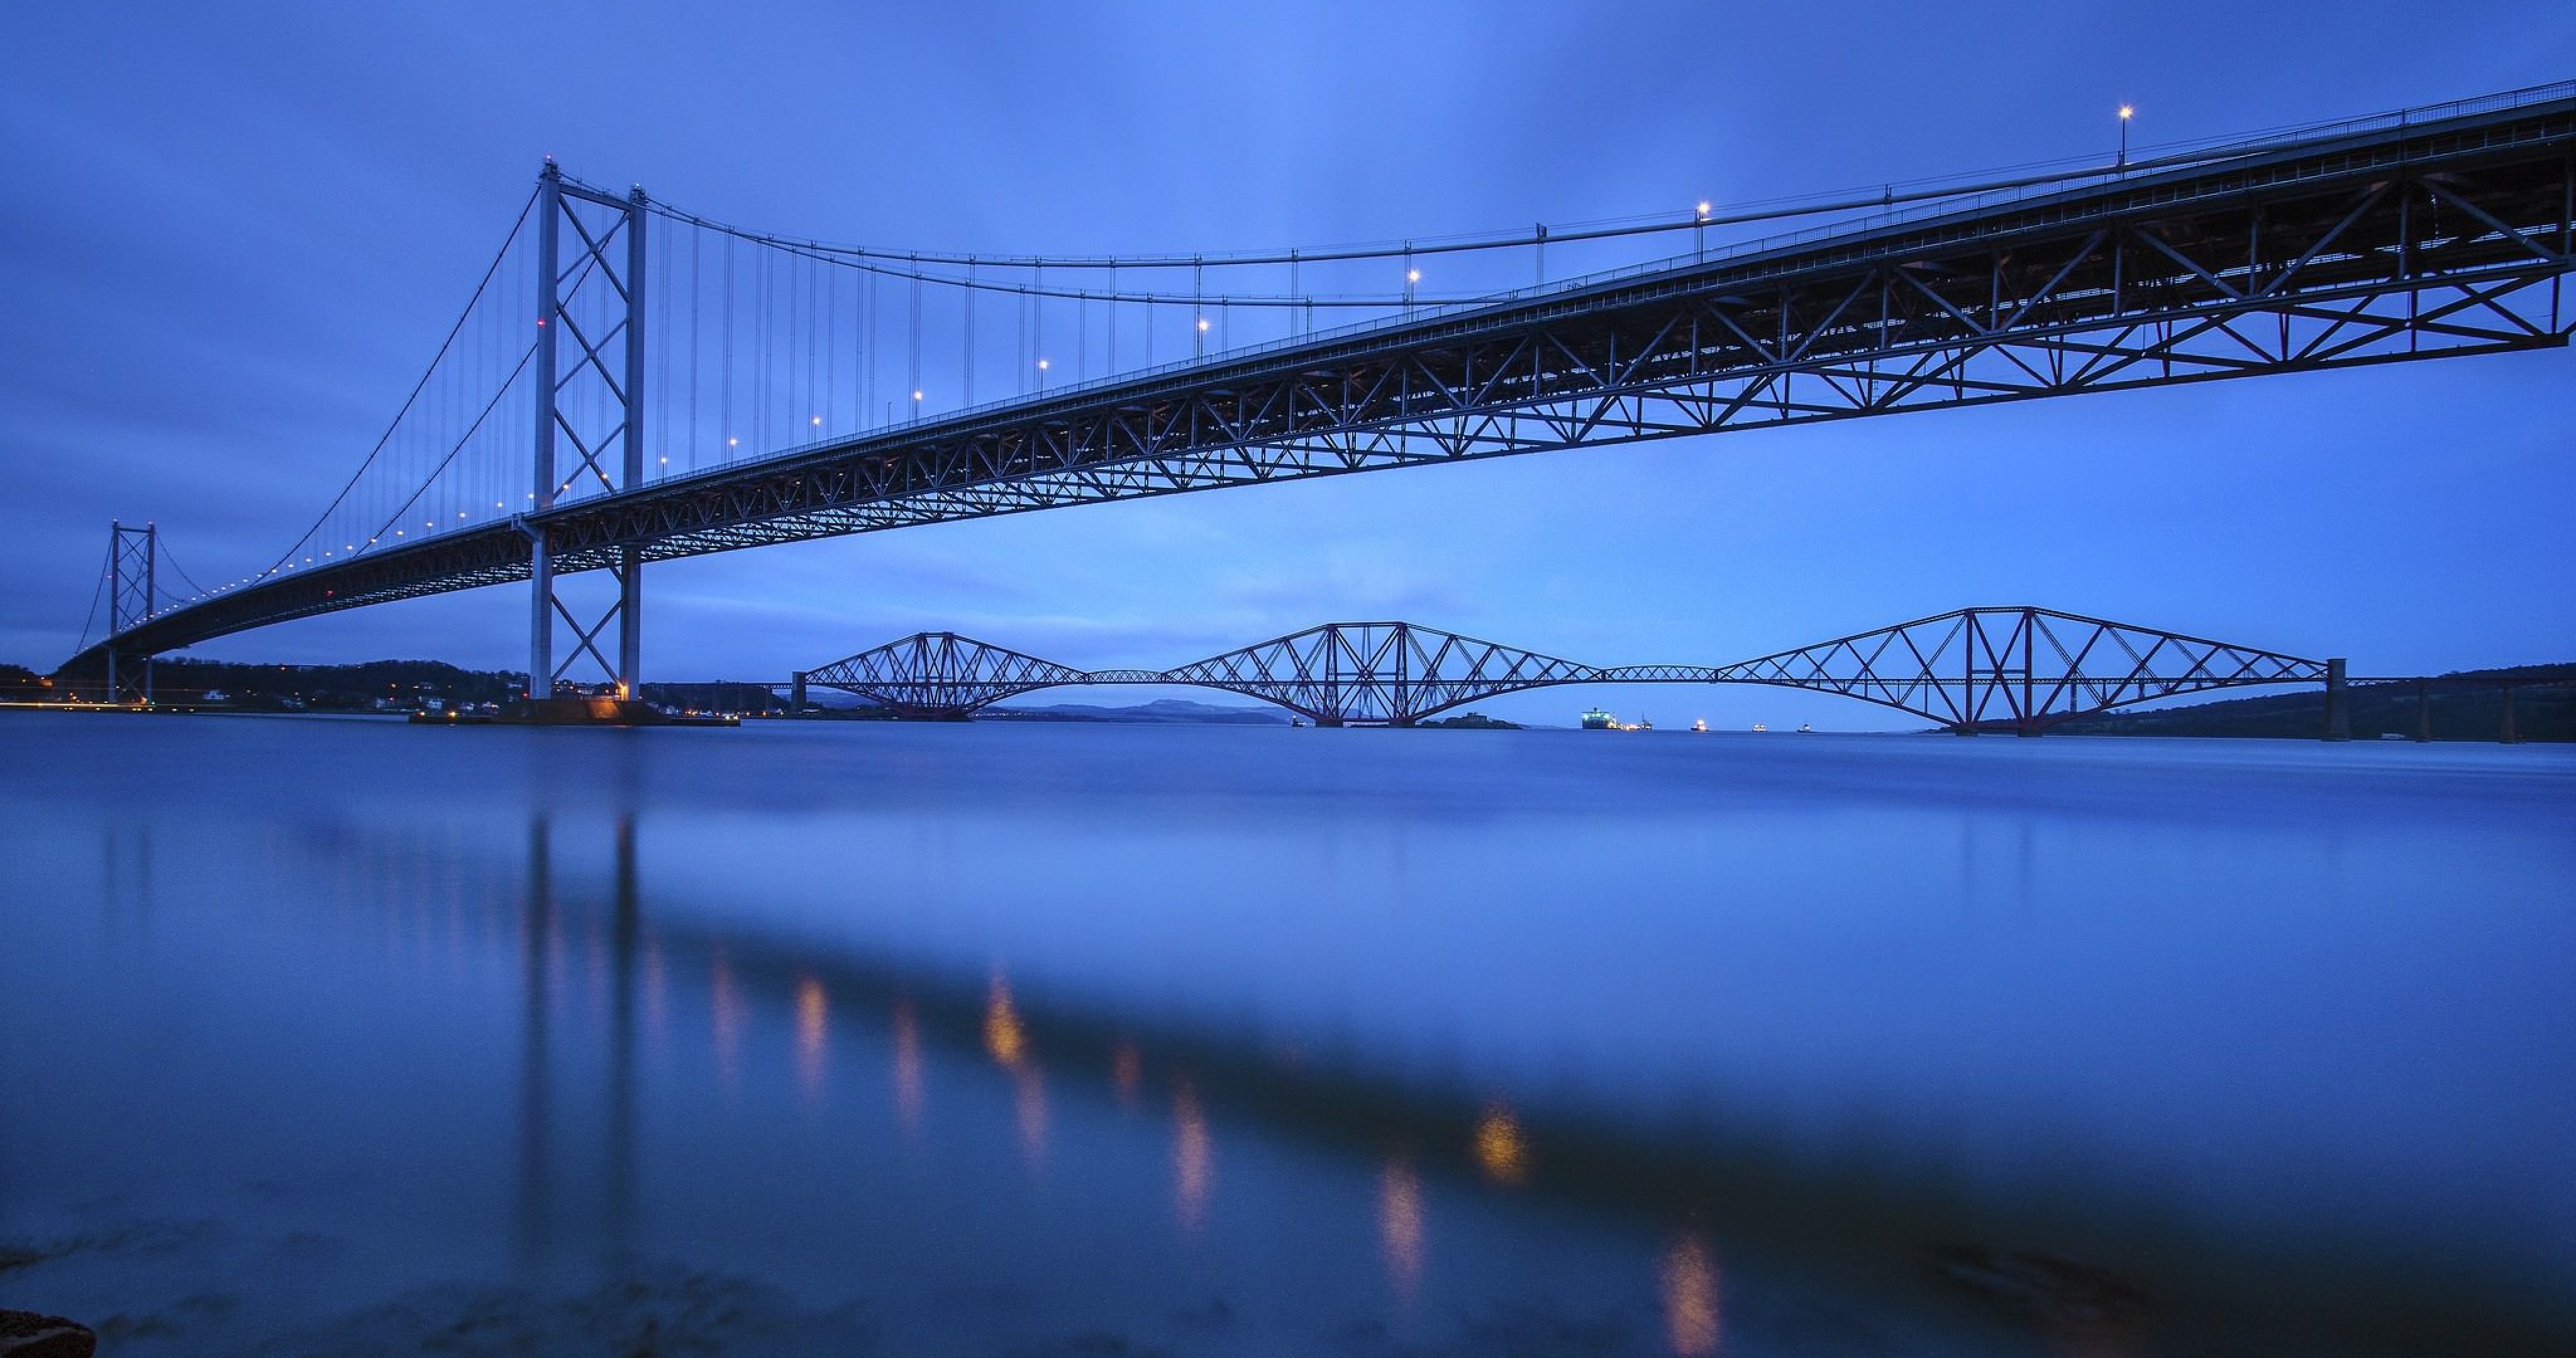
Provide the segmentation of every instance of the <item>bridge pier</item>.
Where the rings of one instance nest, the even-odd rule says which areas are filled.
[[[2347,659],[2338,657],[2328,659],[2325,696],[2325,728],[2322,739],[2328,742],[2343,742],[2351,739],[2347,694]]]
[[[791,715],[802,715],[808,704],[808,671],[797,671],[793,673],[791,685]]]

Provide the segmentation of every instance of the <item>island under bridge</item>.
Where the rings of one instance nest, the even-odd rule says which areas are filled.
[[[1577,684],[1751,684],[1835,693],[1905,712],[1956,732],[2005,731],[2031,736],[2068,719],[2163,698],[2245,686],[2319,684],[2328,691],[2328,738],[2341,718],[2345,664],[2029,606],[1967,608],[1723,665],[1664,664],[1597,666],[1401,621],[1329,623],[1167,669],[1078,669],[951,632],[921,632],[794,675],[792,700],[801,711],[813,687],[848,692],[906,719],[963,720],[995,702],[1051,687],[1132,685],[1191,686],[1240,694],[1274,704],[1324,726],[1410,726],[1462,705],[1520,691]]]

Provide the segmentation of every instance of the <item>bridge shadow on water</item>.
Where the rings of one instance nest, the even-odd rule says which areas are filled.
[[[823,1087],[873,1082],[911,1141],[924,1136],[925,1084],[1000,1079],[1008,1102],[985,1107],[1029,1165],[1079,1177],[1091,1138],[1066,1134],[1065,1124],[1108,1116],[1167,1155],[1172,1219],[1146,1209],[1110,1233],[1202,1233],[1221,1143],[1256,1142],[1375,1181],[1376,1266],[1399,1295],[1421,1284],[1427,1204],[1472,1200],[1549,1233],[1574,1222],[1662,1241],[1653,1269],[1663,1331],[1648,1341],[1533,1313],[1469,1328],[1465,1351],[1623,1351],[1718,1352],[1721,1279],[1728,1341],[1781,1337],[1878,1348],[1873,1323],[2009,1336],[2064,1354],[2548,1352],[2576,1318],[2435,1252],[2390,1239],[2226,1236],[2138,1194],[2071,1170],[2047,1189],[2002,1194],[1890,1137],[1817,1146],[1772,1130],[1754,1109],[1649,1127],[1520,1092],[1374,1070],[1363,1051],[1298,1049],[1242,1027],[1030,990],[1000,971],[972,975],[715,922],[697,903],[657,899],[641,868],[636,819],[610,822],[531,820],[516,913],[522,1011],[515,1243],[522,1271],[541,1277],[574,1238],[586,1238],[614,1270],[636,1267],[639,1206],[657,1188],[638,1152],[639,1063],[690,1023],[702,1024],[719,1097],[732,1097],[750,1066],[780,1066],[808,1106]],[[600,1019],[607,1075],[585,1108],[560,1098],[559,1017],[569,1010]],[[566,1231],[578,1199],[597,1202],[597,1215]],[[566,1179],[596,1184],[595,1194],[565,1194]]]

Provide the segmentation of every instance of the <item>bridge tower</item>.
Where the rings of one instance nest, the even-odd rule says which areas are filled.
[[[137,529],[112,520],[109,556],[109,643],[106,649],[106,700],[114,704],[134,699],[148,705],[153,701],[153,659],[148,652],[133,657],[130,665],[121,667],[116,639],[151,617],[157,602],[157,524],[149,523]]]
[[[620,700],[639,695],[642,550],[633,544],[615,548],[616,599],[589,624],[557,591],[555,551],[544,528],[534,521],[574,491],[612,493],[640,487],[645,477],[646,194],[639,186],[622,199],[564,179],[550,158],[540,174],[537,244],[536,425],[529,515],[519,522],[531,543],[532,612],[528,698],[551,698],[556,683],[586,655],[615,684]],[[600,649],[599,638],[613,620],[618,626],[614,661]],[[557,661],[557,623],[570,630],[571,643]],[[573,455],[559,466],[560,450]]]

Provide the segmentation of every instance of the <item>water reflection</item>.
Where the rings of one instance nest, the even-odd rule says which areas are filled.
[[[1694,1355],[1714,1353],[1718,1347],[1719,1323],[1716,1265],[1707,1242],[1696,1234],[1685,1234],[1672,1241],[1660,1263],[1661,1291],[1669,1342],[1675,1354]]]
[[[1516,1118],[1508,1107],[1497,1104],[1488,1106],[1476,1124],[1473,1143],[1475,1159],[1488,1177],[1500,1184],[1518,1185],[1525,1181],[1529,1166],[1529,1150]]]
[[[1032,1171],[1042,1168],[1045,1160],[1048,1111],[1042,1073],[1033,1062],[1025,1062],[1012,1069],[1015,1120],[1024,1156]]]
[[[704,1060],[638,1063],[636,1028],[660,1035],[667,1007],[679,1042],[708,1041],[724,1089],[835,1110],[809,1122],[862,1138],[886,1110],[872,1071],[851,1072],[885,1024],[894,1121],[907,1137],[924,1129],[927,1063],[944,1060],[944,1120],[915,1165],[933,1164],[959,1119],[981,1117],[985,1177],[938,1181],[943,1207],[1009,1220],[1026,1185],[989,1173],[1001,1135],[995,1068],[1009,1079],[1016,1138],[1031,1170],[1045,1168],[1052,1131],[1062,1172],[1047,1190],[1069,1198],[1127,1161],[1145,1190],[1129,1194],[1135,1217],[1095,1221],[1086,1230],[1238,1244],[1266,1189],[1302,1190],[1342,1172],[1351,1191],[1332,1206],[1347,1233],[1341,1261],[1365,1284],[1380,1267],[1395,1300],[1436,1315],[1496,1223],[1568,1204],[1631,1233],[1616,1267],[1634,1289],[1637,1333],[1685,1356],[1760,1346],[1745,1317],[1761,1310],[1731,1294],[1734,1333],[1721,1326],[1721,1256],[1745,1291],[1745,1238],[1831,1236],[1857,1275],[1918,1277],[1923,1224],[1954,1208],[1958,1184],[1895,1181],[1893,1154],[1855,1174],[1804,1162],[1776,1146],[1647,1138],[1611,1120],[1586,1121],[1519,1085],[1513,1099],[1472,1099],[1435,1079],[1389,1082],[1310,1043],[1301,1059],[1275,1038],[1214,1030],[1101,1002],[1067,1003],[1042,972],[960,971],[766,934],[712,910],[646,912],[634,819],[615,823],[613,888],[600,900],[597,825],[531,819],[518,910],[488,909],[484,927],[515,931],[520,1015],[516,1233],[521,1268],[534,1270],[558,1236],[574,1252],[574,1213],[599,1185],[598,1247],[610,1259],[637,1252],[636,1200],[657,1204],[651,1150],[665,1152],[659,1103],[652,1148],[636,1144],[637,1104],[660,1094],[684,1105],[704,1090]],[[1426,1285],[1427,1201],[1442,1192],[1445,1269]],[[1213,1123],[1227,1119],[1229,1213],[1214,1213]],[[1111,1102],[1149,1109],[1148,1076],[1170,1096],[1170,1118],[1099,1119]],[[378,891],[388,916],[416,924],[435,897]],[[422,871],[414,856],[369,847],[367,861],[396,876]],[[1662,1235],[1663,1222],[1725,1221],[1728,1234]],[[1279,1141],[1322,1154],[1282,1171],[1267,1152]],[[2063,1352],[2109,1353],[2099,1335],[2051,1336]],[[1151,1189],[1168,1172],[1173,1204],[1166,1219]],[[679,1091],[652,1088],[670,1067],[686,1068]],[[451,951],[459,928],[452,894],[443,903]],[[566,979],[567,937],[585,960]],[[1377,1260],[1366,1239],[1373,1205]]]
[[[1121,1040],[1112,1051],[1112,1084],[1122,1103],[1130,1108],[1134,1107],[1141,1092],[1142,1080],[1142,1060],[1139,1052],[1132,1042]]]
[[[728,1094],[735,1090],[738,1076],[738,1057],[745,1017],[742,999],[737,992],[733,970],[727,948],[722,942],[715,942],[709,948],[710,986],[710,1024],[719,1083]]]
[[[622,816],[616,826],[612,943],[611,1001],[608,1040],[610,1064],[607,1097],[603,1176],[605,1201],[603,1250],[611,1264],[621,1262],[632,1252],[636,1176],[636,1016],[635,975],[642,913],[635,823],[632,816]]]
[[[1213,1181],[1213,1153],[1208,1124],[1192,1085],[1185,1078],[1176,1084],[1174,1099],[1174,1152],[1175,1198],[1179,1223],[1185,1232],[1195,1231],[1204,1216]]]
[[[552,1252],[556,1210],[555,1007],[560,998],[565,914],[582,913],[585,936],[599,951],[594,1000],[604,1000],[602,1051],[606,1061],[598,1160],[601,1202],[597,1240],[604,1262],[617,1267],[633,1253],[638,1156],[636,1127],[639,1092],[636,1066],[637,974],[645,940],[635,826],[632,817],[621,817],[614,828],[613,871],[606,934],[600,933],[598,911],[568,907],[557,886],[554,825],[542,816],[529,824],[519,937],[522,1031],[514,1234],[518,1267],[524,1276],[542,1273]]]
[[[1000,1064],[1009,1069],[1017,1069],[1026,1055],[1025,1034],[1013,1004],[1010,991],[1005,979],[996,974],[990,981],[984,1017],[983,1033],[986,1050]]]
[[[1411,1302],[1423,1268],[1424,1226],[1421,1181],[1408,1160],[1391,1156],[1381,1170],[1378,1197],[1381,1247],[1394,1291],[1400,1300]]]
[[[799,977],[795,995],[796,1033],[796,1068],[800,1093],[808,1103],[813,1102],[821,1090],[826,1062],[828,1034],[828,999],[822,983],[810,976]]]
[[[909,1135],[918,1129],[924,1101],[922,1058],[918,1025],[913,1005],[909,999],[897,999],[892,1010],[893,1061],[892,1070],[896,1107],[901,1128]]]
[[[528,840],[526,893],[521,912],[522,1039],[516,1244],[522,1272],[533,1270],[545,1254],[548,1217],[548,1168],[547,1164],[551,950],[554,935],[549,821],[541,817],[531,823]]]
[[[1014,1113],[1023,1153],[1032,1171],[1043,1167],[1047,1129],[1047,1105],[1042,1073],[1029,1053],[1027,1035],[1014,1005],[1007,980],[997,972],[990,978],[982,1022],[983,1041],[988,1054],[1012,1076]]]

